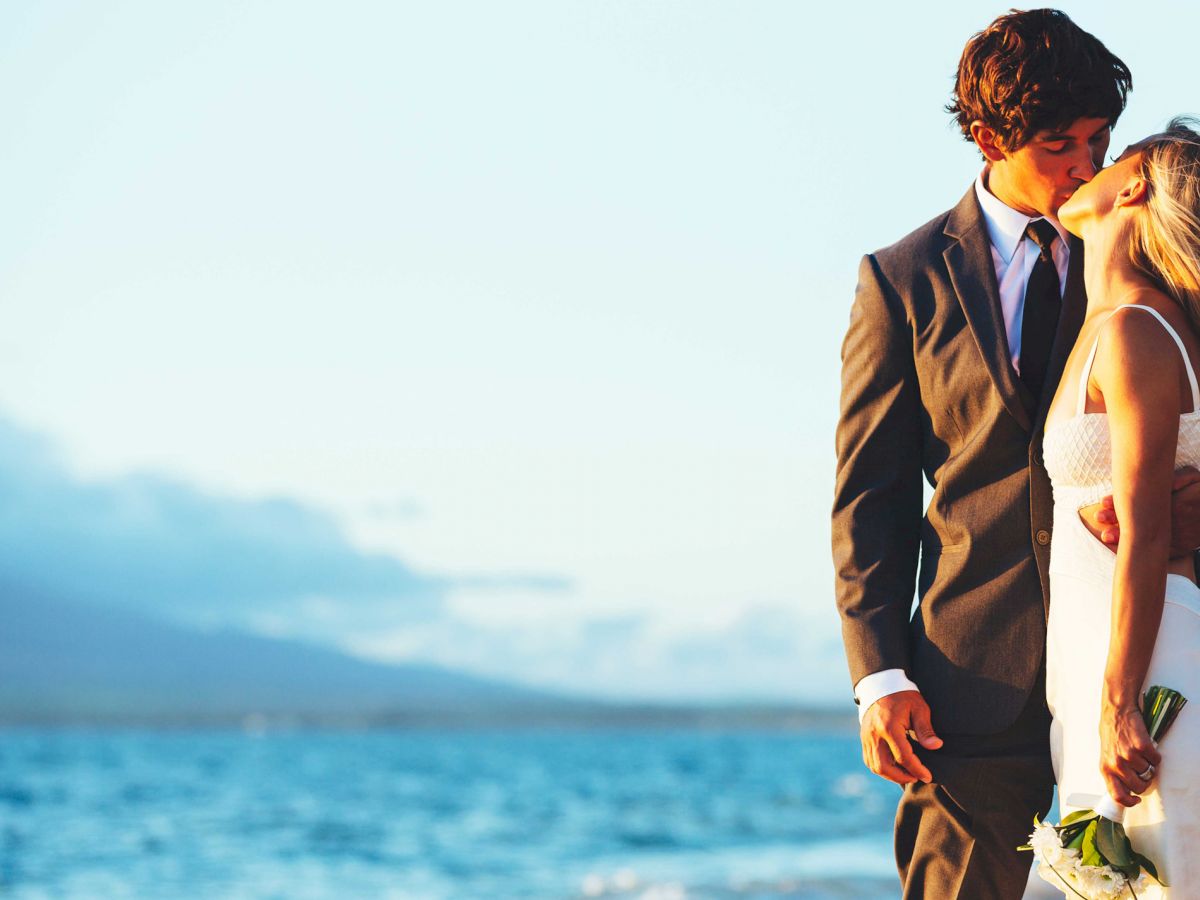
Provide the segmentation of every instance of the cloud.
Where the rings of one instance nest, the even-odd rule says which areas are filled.
[[[746,609],[725,625],[694,627],[651,615],[630,615],[575,621],[564,619],[507,626],[477,624],[449,619],[391,632],[384,631],[355,638],[348,645],[361,655],[382,660],[422,660],[485,676],[501,676],[532,685],[547,685],[600,697],[654,701],[755,701],[793,703],[849,703],[849,680],[836,625],[788,604],[760,604]],[[827,618],[836,618],[831,606]]]
[[[568,593],[571,581],[556,575],[503,574],[442,577],[419,572],[394,556],[357,549],[329,513],[288,499],[247,500],[216,496],[164,477],[142,474],[88,482],[72,476],[51,442],[0,419],[0,579],[62,599],[121,607],[192,625],[235,628],[326,643],[378,661],[431,663],[488,677],[602,697],[658,701],[745,700],[824,702],[850,696],[833,610],[805,612],[798,604],[764,603],[721,618],[678,619],[648,605],[637,614],[581,617],[565,603],[515,618],[506,614],[514,597],[529,600],[530,591]],[[455,591],[482,591],[502,606],[473,621],[449,601]]]
[[[403,521],[421,519],[428,517],[428,512],[424,506],[412,498],[402,498],[398,499],[377,501],[367,504],[363,511],[366,515],[379,520],[396,520]]]
[[[190,624],[239,626],[280,634],[335,641],[344,632],[432,621],[445,615],[444,601],[455,581],[420,573],[392,555],[365,552],[352,545],[330,514],[289,499],[247,500],[216,496],[163,477],[140,473],[92,483],[74,478],[60,460],[52,443],[0,419],[0,575],[59,597],[130,608]],[[515,575],[497,580],[541,590],[566,584],[560,577]]]

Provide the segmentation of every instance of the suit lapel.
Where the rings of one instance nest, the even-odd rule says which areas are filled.
[[[990,244],[982,213],[973,185],[951,213],[943,232],[953,240],[943,254],[953,286],[990,377],[1006,408],[1025,430],[1032,431],[1031,410],[1034,406],[1033,399],[1012,368]]]

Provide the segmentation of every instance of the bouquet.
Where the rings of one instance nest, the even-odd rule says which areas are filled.
[[[1087,900],[1136,900],[1138,889],[1146,886],[1148,877],[1164,885],[1153,862],[1134,850],[1120,821],[1123,808],[1106,796],[1093,810],[1080,810],[1067,816],[1057,825],[1039,822],[1036,815],[1030,843],[1017,849],[1033,851],[1039,876],[1060,889]],[[1187,701],[1178,691],[1153,685],[1143,695],[1143,719],[1151,738],[1157,742],[1163,737]]]

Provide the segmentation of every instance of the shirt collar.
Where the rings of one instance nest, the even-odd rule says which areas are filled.
[[[978,175],[975,182],[975,191],[981,207],[991,243],[1007,265],[1011,259],[1030,222],[1042,217],[1030,217],[1011,208],[994,196],[984,185],[985,168]],[[1069,247],[1069,236],[1065,229],[1055,220],[1046,218],[1054,227],[1065,246]]]

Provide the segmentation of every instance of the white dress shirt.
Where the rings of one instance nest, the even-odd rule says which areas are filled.
[[[1021,329],[1026,285],[1041,251],[1024,233],[1031,222],[1044,217],[1030,217],[1011,208],[995,197],[984,185],[985,169],[976,179],[975,192],[981,206],[989,237],[1003,315],[1010,359],[1014,370],[1019,374],[1019,361],[1021,346]],[[1053,242],[1051,250],[1059,276],[1060,296],[1065,290],[1069,261],[1068,232],[1055,220],[1048,219],[1059,234],[1059,239]]]
[[[1029,278],[1040,253],[1039,247],[1024,234],[1029,224],[1039,217],[1030,217],[1011,208],[994,196],[985,185],[986,167],[975,180],[975,189],[988,232],[992,258],[997,280],[1010,360],[1014,370],[1019,374],[1024,297]],[[867,675],[855,685],[854,692],[859,705],[859,720],[880,697],[907,690],[919,690],[902,669],[887,669]],[[1051,250],[1059,277],[1060,293],[1065,291],[1070,252],[1067,232],[1056,220],[1048,219],[1060,236],[1052,243]]]

